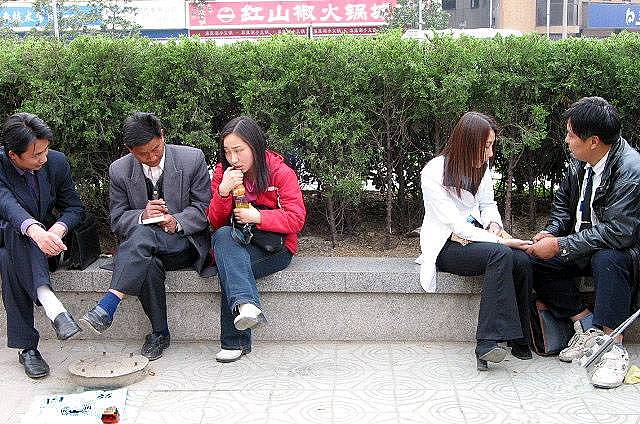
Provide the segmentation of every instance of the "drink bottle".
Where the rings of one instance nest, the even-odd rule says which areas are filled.
[[[243,184],[240,184],[231,191],[233,195],[236,208],[249,208],[250,204],[245,195],[245,188]]]

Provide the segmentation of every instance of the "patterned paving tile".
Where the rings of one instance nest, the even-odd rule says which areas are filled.
[[[161,412],[150,410],[142,410],[136,418],[135,424],[173,424],[177,423],[186,424],[200,424],[202,420],[203,414],[202,410],[196,410],[172,412]]]
[[[356,416],[341,416],[340,414],[334,415],[332,422],[334,424],[397,424],[398,420],[398,413],[386,413],[384,414],[367,414]]]
[[[419,420],[416,422],[437,423],[464,423],[465,419],[456,394],[453,390],[449,391],[439,390],[428,390],[426,391],[404,391],[401,397],[397,397],[397,403],[398,413],[401,421],[410,419]]]
[[[154,423],[167,424],[181,423],[192,424],[198,424],[202,421],[204,407],[209,397],[210,393],[205,391],[183,392],[161,392],[155,391],[148,394],[144,401],[144,405],[139,411],[136,418],[135,423],[140,424],[150,424]]]
[[[264,424],[268,423],[268,414],[265,412],[255,412],[245,413],[231,414],[222,418],[218,416],[206,416],[207,411],[205,409],[205,414],[202,419],[201,424]]]
[[[394,379],[393,374],[390,370],[374,371],[368,371],[356,368],[353,364],[340,364],[338,367],[335,380],[335,390],[352,390],[356,391],[369,390],[383,390],[393,388],[394,384]]]
[[[390,370],[392,363],[392,357],[389,345],[384,343],[378,344],[363,344],[343,343],[336,346],[336,357],[339,362],[345,360],[352,363],[356,363],[361,367],[370,370]]]
[[[334,419],[340,415],[339,412],[343,406],[344,410],[354,409],[354,405],[358,405],[358,409],[362,409],[364,414],[393,414],[397,413],[397,408],[395,396],[392,390],[384,391],[371,390],[359,391],[337,390],[332,393],[334,414]]]
[[[127,415],[124,424],[205,423],[281,424],[334,423],[522,423],[543,424],[592,422],[640,424],[640,385],[626,386],[612,390],[600,390],[592,387],[584,370],[578,366],[561,363],[555,358],[535,358],[529,361],[521,361],[509,356],[502,363],[490,366],[490,372],[476,371],[472,343],[372,342],[357,343],[335,342],[257,342],[251,354],[232,364],[219,364],[213,359],[218,347],[209,343],[174,343],[161,359],[149,365],[154,374],[129,388]],[[19,422],[34,395],[77,392],[83,390],[73,384],[65,369],[70,360],[102,352],[127,352],[139,350],[139,340],[124,342],[42,342],[41,350],[52,367],[51,376],[39,381],[26,379],[14,349],[0,348],[0,369],[4,370],[0,383],[0,422]],[[632,345],[627,348],[638,363],[640,346]]]
[[[581,395],[576,395],[570,392],[563,394],[544,392],[539,393],[537,397],[524,397],[519,390],[520,401],[523,409],[534,416],[543,412],[546,414],[562,416],[575,422],[580,421],[588,422],[594,419],[583,400]]]
[[[525,414],[519,413],[523,410],[515,391],[492,392],[474,391],[459,391],[457,393],[459,404],[466,422],[470,424],[491,423],[529,422],[529,418]]]
[[[324,424],[332,422],[333,410],[333,400],[331,392],[308,392],[274,391],[271,405],[269,409],[269,422],[295,423]]]
[[[615,390],[614,396],[607,390],[596,390],[586,394],[582,397],[588,408],[592,414],[607,414],[616,415],[620,414],[633,415],[640,418],[640,393],[632,386],[622,386]]]
[[[621,415],[599,414],[594,414],[595,422],[602,424],[636,424],[640,423],[640,417],[637,415]]]
[[[241,391],[215,391],[211,393],[204,407],[204,412],[206,417],[216,417],[221,418],[247,414],[251,412],[266,412],[271,402],[272,396],[272,392],[268,391],[254,391],[245,390]]]
[[[393,371],[394,383],[398,389],[407,390],[426,390],[435,389],[452,390],[452,379],[450,371],[445,359],[437,358],[425,358],[427,359],[417,360],[409,366],[394,367]]]

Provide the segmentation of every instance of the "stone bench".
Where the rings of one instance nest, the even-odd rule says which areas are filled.
[[[414,340],[469,341],[474,339],[480,297],[481,277],[470,278],[440,273],[437,293],[425,293],[419,283],[419,268],[411,258],[317,257],[296,257],[288,269],[259,280],[258,285],[264,310],[270,324],[254,331],[257,340]],[[167,297],[169,325],[173,340],[217,340],[219,336],[219,285],[216,277],[203,279],[193,271],[167,272]],[[99,300],[109,285],[111,273],[98,267],[107,259],[101,259],[84,271],[61,270],[53,274],[53,286],[71,313],[78,318]],[[140,339],[150,331],[150,325],[136,297],[127,297],[120,306],[113,325],[103,336],[89,331],[82,332],[80,338],[101,339]],[[38,328],[44,338],[55,338],[54,332],[40,308],[37,309]],[[5,314],[0,317],[2,334],[6,333]],[[582,290],[591,290],[588,279],[582,282]],[[628,335],[637,340],[638,326]]]

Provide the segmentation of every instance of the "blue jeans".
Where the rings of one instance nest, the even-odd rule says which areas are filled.
[[[260,307],[260,301],[255,279],[263,277],[284,269],[290,264],[293,255],[286,248],[277,253],[269,253],[258,247],[251,244],[245,246],[240,244],[231,237],[232,227],[226,226],[218,229],[212,237],[212,242],[221,289],[220,309],[221,345],[222,349],[238,350],[242,349],[246,352],[251,351],[251,330],[238,331],[234,325],[234,318],[237,313],[237,307],[241,304],[250,303]]]
[[[582,300],[574,278],[584,276],[593,276],[595,291],[595,303],[593,313],[593,324],[600,327],[604,326],[614,329],[629,316],[631,304],[631,290],[633,263],[630,255],[620,250],[604,249],[598,251],[591,256],[589,263],[582,264],[572,261],[566,262],[557,257],[545,260],[532,257],[531,262],[534,274],[534,288],[539,298],[548,305],[557,318],[564,319],[578,314],[586,308]]]

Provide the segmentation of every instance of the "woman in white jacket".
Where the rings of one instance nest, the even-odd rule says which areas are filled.
[[[421,254],[417,261],[421,264],[421,284],[427,292],[436,292],[436,270],[464,276],[484,275],[484,280],[476,335],[477,343],[475,351],[478,370],[487,370],[487,362],[500,362],[506,357],[506,351],[498,342],[508,342],[512,349],[512,354],[521,359],[532,358],[528,345],[527,329],[528,323],[528,301],[532,283],[532,273],[527,254],[522,250],[532,242],[509,238],[503,231],[501,218],[494,200],[492,176],[488,164],[492,155],[497,129],[495,121],[488,116],[474,112],[468,112],[460,120],[454,129],[447,145],[441,154],[428,162],[420,174],[425,210],[425,215],[420,234]]]

